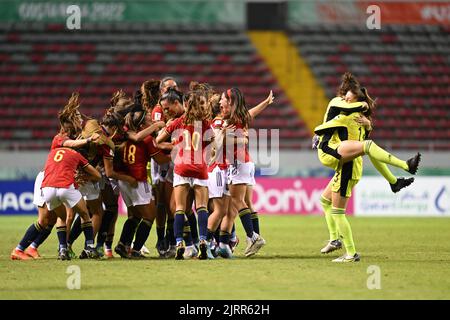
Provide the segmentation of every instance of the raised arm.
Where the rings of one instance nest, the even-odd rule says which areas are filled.
[[[256,106],[250,109],[249,112],[251,117],[254,118],[258,115],[269,105],[273,103],[274,99],[273,93],[272,90],[271,90],[268,97],[266,99]]]
[[[136,133],[137,132],[130,131],[126,134],[128,134],[128,139],[134,142],[138,142],[142,141],[148,136],[152,134],[165,126],[165,125],[164,121],[159,121],[154,123],[148,127]]]
[[[62,145],[63,147],[76,148],[82,147],[91,142],[92,142],[96,143],[100,137],[101,136],[97,133],[93,133],[89,138],[83,139],[73,140],[71,139],[64,141]]]

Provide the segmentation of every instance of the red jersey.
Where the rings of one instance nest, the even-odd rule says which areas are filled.
[[[51,150],[56,148],[60,148],[63,147],[64,142],[70,139],[66,134],[63,134],[59,133],[53,138],[51,146]]]
[[[152,111],[151,116],[152,121],[156,122],[159,121],[164,121],[165,123],[165,119],[164,116],[163,111],[160,105],[159,104],[155,106]]]
[[[174,172],[179,175],[185,177],[190,177],[204,180],[208,178],[208,174],[207,165],[204,158],[204,152],[209,142],[203,139],[206,131],[210,130],[210,125],[209,121],[204,120],[193,125],[184,125],[185,116],[184,115],[179,118],[175,119],[171,124],[164,129],[170,135],[175,134],[171,137],[176,140],[178,151],[174,163]]]
[[[64,188],[68,188],[70,185],[75,184],[75,173],[78,168],[83,168],[89,165],[88,161],[80,154],[74,150],[69,148],[56,148],[52,149],[47,159],[44,171],[45,173],[41,188],[47,187]]]
[[[220,153],[222,154],[217,155],[216,161],[209,166],[208,168],[208,172],[212,172],[218,165],[221,170],[226,170],[228,166],[226,159],[226,145],[224,144],[223,143],[222,150],[217,150],[215,151]],[[220,117],[216,117],[211,123],[211,127],[213,130],[216,129],[221,129],[224,127],[224,123],[225,121]]]
[[[244,163],[250,162],[250,156],[248,148],[248,144],[240,143],[233,142],[233,158],[227,157],[228,162],[231,163],[237,162]],[[241,138],[245,137],[244,136],[244,132],[245,128],[239,123],[238,123],[234,126],[236,127],[235,131],[236,137]]]
[[[126,173],[134,178],[138,181],[147,181],[147,164],[150,159],[161,151],[154,145],[154,141],[152,136],[147,136],[143,141],[139,142],[133,142],[129,140],[127,141],[123,150],[123,161],[125,168]]]

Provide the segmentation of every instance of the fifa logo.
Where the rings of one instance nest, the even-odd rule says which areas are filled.
[[[69,15],[66,20],[66,25],[67,29],[72,30],[80,30],[81,28],[81,11],[79,6],[77,5],[71,5],[67,7],[66,12]]]

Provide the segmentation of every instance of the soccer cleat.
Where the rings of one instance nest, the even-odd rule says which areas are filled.
[[[218,252],[218,253],[222,258],[229,259],[233,258],[233,253],[229,245],[224,245],[226,246],[220,246]]]
[[[28,255],[34,259],[40,259],[41,257],[37,249],[32,247],[28,247],[24,252]]]
[[[353,256],[349,255],[346,254],[340,257],[333,260],[332,261],[332,262],[343,263],[352,262],[356,262],[360,261],[360,255],[357,253],[356,252]]]
[[[259,234],[256,239],[257,240],[252,240],[251,238],[247,238],[247,246],[244,252],[245,256],[248,257],[249,257],[257,253],[265,244],[265,241]]]
[[[391,189],[393,193],[396,193],[402,189],[410,185],[414,182],[414,178],[398,178],[396,183],[392,184],[390,184]]]
[[[176,249],[175,260],[183,260],[184,258],[185,247],[183,243],[181,241],[178,245],[177,243]]]
[[[99,255],[96,249],[95,248],[87,247],[85,249],[84,248],[80,254],[79,259],[98,259],[99,257]]]
[[[144,245],[143,245],[140,251],[142,255],[150,255],[150,252],[148,248]]]
[[[218,245],[214,239],[212,240],[211,240],[209,248],[211,253],[214,258],[218,257],[218,249],[219,249]]]
[[[324,247],[319,251],[323,254],[327,254],[340,249],[342,248],[342,244],[341,240],[337,239],[335,240],[330,240],[325,247]]]
[[[114,257],[112,250],[113,249],[105,249],[105,253],[104,258],[109,259],[115,258]]]
[[[170,245],[169,248],[164,255],[164,258],[169,259],[174,259],[177,254],[177,247],[173,245]]]
[[[167,249],[165,245],[165,241],[163,240],[159,240],[156,245],[155,248],[156,248],[159,255],[159,257],[164,258],[167,251]]]
[[[68,253],[70,259],[75,259],[76,257],[76,255],[71,246],[72,245],[68,245],[67,249]]]
[[[229,244],[232,252],[234,252],[235,248],[238,246],[239,242],[239,238],[236,236],[235,240],[230,240]]]
[[[422,154],[418,153],[412,158],[407,160],[408,169],[407,171],[412,174],[416,174],[419,164],[421,160],[421,155]]]
[[[146,256],[142,253],[142,249],[141,251],[132,250],[129,256],[130,259],[140,260],[141,259],[146,259]]]
[[[58,254],[58,260],[63,260],[61,261],[67,260],[71,260],[70,255],[69,257],[68,249],[64,248],[60,249],[60,250]]]
[[[199,244],[199,253],[198,257],[200,260],[204,260],[208,259],[208,249],[209,247],[207,242],[205,241],[207,240],[201,240]]]
[[[106,255],[105,254],[104,247],[102,246],[98,246],[94,249],[97,251],[99,257],[102,258]]]
[[[215,257],[211,249],[210,245],[207,245],[207,249],[206,253],[207,255],[207,259],[215,259]]]
[[[119,244],[115,247],[114,251],[122,258],[128,259],[129,257],[129,251],[127,247],[126,246],[119,242]]]
[[[198,252],[197,248],[193,245],[189,246],[188,245],[185,249],[185,252],[183,254],[183,258],[186,259],[197,258]]]
[[[31,260],[34,259],[23,251],[16,248],[12,251],[10,258],[12,259],[10,260]]]

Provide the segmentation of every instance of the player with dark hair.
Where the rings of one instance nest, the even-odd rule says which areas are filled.
[[[346,251],[345,255],[334,260],[334,262],[352,262],[360,260],[360,256],[356,252],[350,225],[345,215],[346,206],[352,190],[362,176],[362,156],[367,154],[376,168],[388,181],[392,181],[391,188],[395,193],[393,185],[399,190],[412,183],[413,179],[395,178],[386,166],[389,164],[401,168],[412,174],[416,173],[420,160],[420,153],[407,161],[401,160],[383,150],[371,140],[366,140],[368,132],[372,129],[370,119],[373,111],[374,103],[368,94],[366,89],[360,87],[354,78],[347,74],[343,78],[342,90],[348,90],[343,99],[330,102],[323,124],[315,128],[315,133],[320,136],[318,147],[319,153],[319,158],[323,165],[333,168],[336,172],[334,177],[330,182],[324,192],[321,200],[330,234],[330,241],[320,252],[327,253],[339,249],[342,245],[337,235],[342,237]],[[338,108],[332,109],[334,105],[340,103],[344,108],[346,103],[354,103],[343,115]],[[357,102],[367,102],[365,104]],[[351,111],[351,107],[356,108]]]
[[[119,244],[115,247],[115,252],[119,254],[122,258],[142,258],[144,257],[140,251],[148,237],[151,227],[156,216],[156,212],[154,200],[147,179],[147,163],[152,157],[159,163],[169,162],[170,158],[162,153],[155,146],[152,136],[149,135],[141,142],[126,141],[122,151],[123,155],[122,157],[126,173],[135,178],[138,182],[137,188],[132,186],[124,181],[119,181],[120,192],[128,209],[129,216],[123,228]],[[150,123],[146,119],[147,111],[138,111],[130,113],[126,116],[125,123],[126,127],[135,132],[140,131]],[[135,232],[137,235],[130,253],[130,246]]]
[[[183,233],[185,218],[185,214],[188,209],[187,199],[191,188],[194,190],[196,210],[198,218],[200,246],[199,259],[204,259],[213,258],[206,241],[207,235],[208,212],[207,207],[208,198],[207,179],[207,166],[205,160],[206,147],[212,138],[204,134],[209,130],[209,125],[210,111],[205,92],[199,90],[190,92],[185,98],[184,104],[186,112],[180,117],[171,122],[158,136],[156,140],[158,144],[164,142],[170,137],[176,141],[176,154],[173,185],[175,187],[173,192],[176,206],[174,229],[176,241],[176,260],[184,259],[184,253],[186,248],[183,242]]]
[[[273,102],[273,95],[271,91],[268,98],[257,106],[249,110],[246,108],[244,96],[238,88],[231,88],[222,94],[220,102],[224,121],[222,134],[226,152],[226,159],[229,164],[227,182],[231,197],[231,203],[228,211],[221,224],[220,234],[219,253],[224,257],[228,258],[232,256],[232,251],[229,244],[234,221],[237,215],[239,215],[247,235],[247,246],[245,253],[246,257],[253,255],[265,244],[265,240],[259,235],[259,220],[256,213],[251,210],[251,197],[252,187],[255,183],[254,178],[254,172],[255,168],[254,164],[251,160],[248,150],[248,127],[251,120]]]

